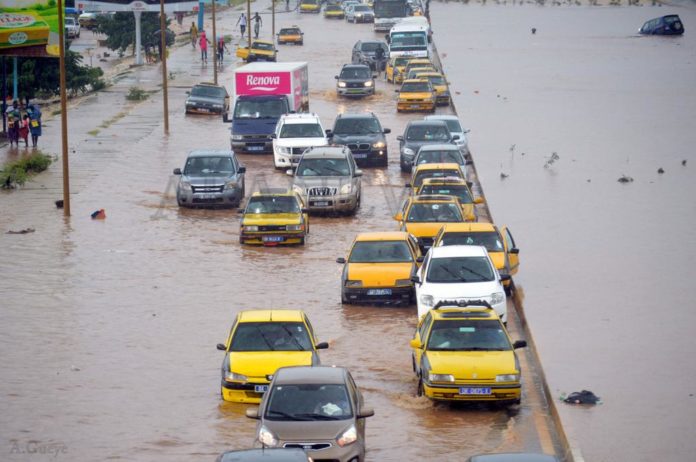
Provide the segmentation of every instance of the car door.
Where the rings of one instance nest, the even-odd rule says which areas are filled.
[[[359,55],[360,51],[360,46],[361,42],[359,40],[354,46],[352,50],[352,54],[351,61],[354,65],[360,63],[360,57]]]
[[[355,422],[360,438],[364,440],[365,424],[366,419],[358,419],[357,416],[361,411],[364,405],[364,399],[353,378],[350,373],[351,372],[346,371],[347,380],[346,381],[347,388],[354,405]]]
[[[416,299],[417,302],[420,296],[420,292],[423,285],[425,281],[425,275],[427,274],[428,266],[430,258],[429,251],[425,256],[423,262],[417,272],[417,275],[421,283],[414,283]]]
[[[500,232],[502,236],[507,259],[509,267],[509,274],[512,275],[516,274],[519,266],[519,249],[516,247],[514,239],[508,228],[504,226],[501,228]]]
[[[429,311],[421,320],[416,330],[415,338],[421,342],[421,348],[417,349],[413,349],[413,368],[416,375],[420,376],[421,372],[421,362],[423,353],[425,349],[425,343],[427,339],[427,334],[431,324],[432,324],[432,315]]]
[[[349,163],[351,172],[351,181],[353,190],[357,191],[356,199],[357,198],[361,197],[361,177],[356,174],[358,168],[354,158],[352,154],[348,154],[347,159]]]

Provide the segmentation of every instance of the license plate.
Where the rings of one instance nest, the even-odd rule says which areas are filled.
[[[213,199],[216,197],[214,194],[201,194],[197,197],[204,200]]]
[[[408,106],[412,109],[417,109],[421,106],[420,105],[415,104]]]
[[[392,289],[368,289],[367,291],[367,295],[375,295],[373,296],[382,295],[391,295],[392,293]]]
[[[260,393],[264,393],[268,391],[268,385],[255,385],[254,390],[255,392]]]
[[[353,154],[353,157],[356,159],[362,159],[367,158],[367,153],[356,153],[358,154]]]
[[[263,242],[282,242],[284,241],[284,237],[282,236],[263,236],[262,239]]]
[[[479,387],[459,387],[459,395],[491,395],[491,387],[485,387],[483,388]]]
[[[248,146],[248,150],[251,151],[261,151],[265,148],[262,146]]]
[[[318,201],[314,202],[314,205],[320,207],[328,206],[329,204],[329,202],[327,201]]]
[[[206,108],[199,108],[198,111],[201,112],[206,113],[210,112],[210,110]]]

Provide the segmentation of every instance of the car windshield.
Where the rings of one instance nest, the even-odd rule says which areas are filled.
[[[229,351],[238,352],[263,351],[312,351],[313,349],[309,335],[304,324],[300,322],[245,322],[239,323],[233,335]]]
[[[406,137],[407,141],[449,141],[450,137],[449,129],[442,125],[417,125],[409,128]]]
[[[252,42],[252,48],[260,50],[269,51],[273,51],[274,49],[274,45],[270,43],[260,42]]]
[[[316,5],[318,0],[302,0],[302,4],[309,5]]]
[[[425,32],[404,32],[402,33],[393,33],[391,36],[391,41],[390,45],[392,49],[400,49],[416,47],[427,47],[427,40]]]
[[[504,251],[503,242],[502,242],[498,233],[493,231],[488,232],[448,232],[443,234],[441,246],[458,245],[478,245],[483,246],[490,252],[500,252]]]
[[[371,79],[370,69],[366,67],[351,67],[349,68],[345,68],[341,70],[340,77],[342,79]]]
[[[366,5],[355,5],[353,8],[355,12],[364,12],[371,11],[370,7]]]
[[[357,241],[354,246],[349,257],[349,263],[391,263],[412,262],[413,258],[410,251],[408,245],[405,241]]]
[[[300,206],[294,196],[253,196],[249,199],[245,213],[258,214],[298,213],[301,211]]]
[[[298,29],[281,29],[280,34],[283,35],[298,35],[300,34],[300,30]]]
[[[377,134],[382,133],[379,123],[376,118],[341,118],[336,121],[333,131],[334,134],[339,135],[358,135]]]
[[[409,222],[459,222],[463,221],[459,207],[454,203],[446,202],[444,203],[415,203],[410,207],[406,221]]]
[[[416,188],[420,187],[423,183],[424,179],[429,178],[457,177],[461,178],[461,173],[459,169],[454,170],[431,170],[419,171],[416,175],[413,185]]]
[[[70,17],[66,17],[64,20],[66,25],[75,25],[75,19]]]
[[[301,177],[332,176],[350,176],[350,167],[347,158],[303,158],[297,168],[296,176]]]
[[[338,5],[328,5],[325,10],[328,11],[334,12],[335,11],[342,11],[341,7]]]
[[[448,128],[451,133],[459,133],[463,132],[462,128],[458,120],[452,119],[448,119],[444,120],[447,125]]]
[[[264,418],[268,420],[281,421],[311,421],[344,420],[354,417],[347,390],[345,384],[283,384],[274,386],[269,392],[268,402]]]
[[[231,158],[228,156],[197,156],[188,158],[184,170],[184,174],[190,176],[198,176],[229,175],[234,172],[234,165]]]
[[[281,129],[279,138],[303,138],[324,137],[324,134],[320,125],[316,123],[300,123],[292,124],[284,123]]]
[[[427,350],[437,351],[511,351],[512,347],[501,323],[496,320],[456,320],[436,320],[433,324],[427,344]]]
[[[412,82],[404,83],[401,88],[400,92],[404,93],[427,92],[431,92],[431,87],[427,81],[420,82]]]
[[[222,87],[206,86],[194,86],[191,91],[191,96],[207,97],[212,98],[225,98],[225,91]]]
[[[424,185],[418,194],[425,195],[447,195],[457,197],[460,203],[465,204],[471,204],[473,201],[469,189],[463,185]],[[475,244],[479,246],[483,244]]]
[[[421,151],[418,155],[416,165],[434,163],[456,163],[462,165],[466,164],[458,149],[454,149],[452,150],[429,150]]]
[[[480,256],[472,256],[470,257],[454,257],[432,258],[426,278],[428,282],[439,283],[473,283],[493,281],[496,277],[488,258]]]
[[[239,99],[235,104],[234,117],[238,119],[278,118],[283,114],[287,112],[287,106],[284,102],[284,100],[277,99],[267,100],[256,100],[252,99],[248,100]]]

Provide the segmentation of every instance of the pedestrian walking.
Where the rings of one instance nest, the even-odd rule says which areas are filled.
[[[32,104],[27,107],[27,112],[29,116],[29,130],[31,135],[32,141],[32,146],[37,148],[38,142],[38,138],[42,135],[41,116],[42,116],[39,106]]]
[[[19,123],[19,131],[18,133],[19,137],[25,141],[25,147],[28,147],[29,124],[29,118],[28,114],[24,114],[21,119]]]
[[[224,58],[224,53],[227,49],[224,38],[225,37],[221,35],[218,39],[217,42],[217,55],[218,63],[219,61],[221,68]]]
[[[255,15],[251,18],[254,22],[254,28],[255,38],[258,38],[259,33],[261,25],[262,25],[262,21],[261,17],[258,12],[255,12]]]
[[[238,19],[236,25],[239,25],[241,33],[242,39],[244,36],[248,21],[246,16],[243,12]]]
[[[194,22],[191,23],[190,32],[190,36],[192,47],[194,50],[196,47],[196,43],[198,39],[198,31],[197,27]]]
[[[383,63],[385,55],[385,51],[381,45],[377,47],[375,51],[375,69],[377,72],[378,77],[381,73],[383,67]]]
[[[290,9],[289,4],[289,0],[285,0],[286,7],[286,11],[289,11]]]
[[[19,136],[20,112],[18,100],[14,100],[11,106],[7,108],[6,113],[7,120],[8,126],[8,138],[10,142],[11,148],[14,142],[18,148]]]
[[[205,31],[206,30],[201,30],[200,35],[199,44],[201,52],[201,61],[205,63],[207,63],[207,55],[208,45],[210,42],[207,37]]]

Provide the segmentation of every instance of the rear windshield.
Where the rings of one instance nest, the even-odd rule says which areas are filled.
[[[463,185],[426,185],[420,190],[419,194],[426,195],[448,195],[457,197],[462,204],[469,204],[474,203],[468,188]],[[484,244],[476,244],[480,246]]]
[[[454,203],[414,203],[408,211],[407,222],[459,222],[463,221],[459,206]]]
[[[429,170],[421,171],[417,173],[414,181],[414,187],[419,187],[423,184],[423,180],[427,178],[461,177],[461,173],[459,169],[454,170]]]
[[[313,349],[308,332],[304,324],[300,322],[254,322],[250,323],[239,323],[234,333],[229,351],[239,352],[258,351],[310,351]]]
[[[389,263],[412,262],[413,258],[405,241],[357,241],[354,246],[349,257],[349,263]]]

